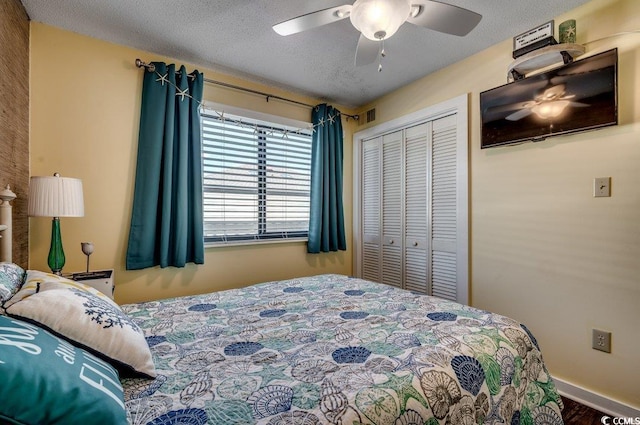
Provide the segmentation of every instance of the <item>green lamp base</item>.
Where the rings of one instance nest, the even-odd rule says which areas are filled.
[[[60,227],[60,221],[58,217],[53,217],[52,224],[51,244],[48,259],[48,264],[51,270],[54,274],[61,275],[61,271],[65,263],[65,256],[63,248]]]

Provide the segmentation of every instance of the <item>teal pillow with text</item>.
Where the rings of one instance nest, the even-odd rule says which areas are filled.
[[[4,316],[0,317],[0,423],[19,424],[127,424],[123,398],[123,390],[116,370],[109,364],[32,324]]]

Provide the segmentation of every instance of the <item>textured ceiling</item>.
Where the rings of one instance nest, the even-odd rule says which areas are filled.
[[[410,82],[547,21],[589,0],[442,0],[444,2],[472,10],[484,16],[480,23],[467,37],[457,37],[406,24],[386,43],[387,56],[384,60],[382,73],[377,71],[377,64],[360,67],[354,67],[354,56],[359,34],[348,19],[298,34],[282,37],[271,30],[273,24],[316,10],[354,2],[350,0],[121,0],[22,0],[31,19],[82,34],[170,57],[225,73],[264,83],[346,106],[357,107],[365,104]]]

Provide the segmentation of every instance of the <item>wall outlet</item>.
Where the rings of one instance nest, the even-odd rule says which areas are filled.
[[[592,348],[598,350],[609,353],[611,353],[611,332],[594,329],[592,331]]]

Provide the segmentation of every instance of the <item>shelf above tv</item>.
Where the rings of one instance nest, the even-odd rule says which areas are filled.
[[[585,47],[578,44],[566,43],[549,46],[533,51],[522,56],[513,61],[509,67],[507,73],[509,82],[523,77],[530,73],[556,64],[560,65],[569,63],[575,58],[585,53]]]

